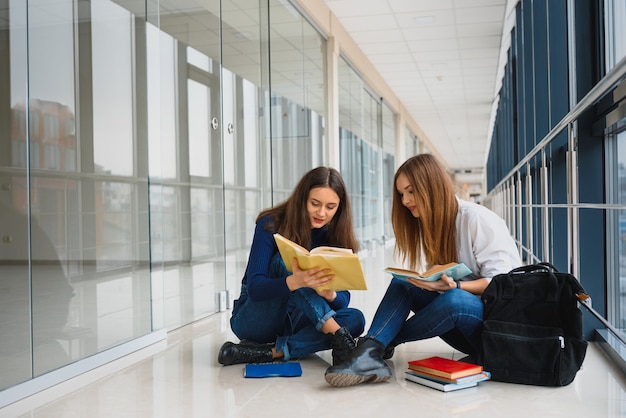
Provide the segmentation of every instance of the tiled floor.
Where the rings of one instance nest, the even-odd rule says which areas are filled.
[[[410,343],[398,347],[390,363],[395,370],[395,375],[389,382],[334,389],[325,382],[323,375],[330,359],[329,351],[301,359],[303,376],[294,378],[244,379],[242,365],[223,367],[216,362],[218,348],[226,339],[235,339],[228,326],[229,312],[224,312],[169,333],[167,340],[158,347],[144,350],[144,358],[121,368],[115,364],[99,368],[97,380],[89,383],[76,379],[0,410],[0,417],[259,417],[455,417],[607,417],[626,416],[626,382],[620,372],[615,370],[597,345],[590,344],[583,367],[572,384],[561,389],[508,384],[493,381],[483,382],[477,387],[446,393],[405,381],[403,375],[408,360],[435,354],[455,358],[463,356],[438,339]],[[380,268],[364,263],[381,281],[374,283],[368,278],[370,290],[353,296],[353,305],[362,308],[369,321],[386,286],[384,275],[378,274]]]
[[[303,376],[298,378],[244,379],[241,365],[222,367],[215,361],[219,345],[231,334],[225,328],[227,313],[215,316],[169,334],[167,348],[134,365],[87,385],[42,406],[31,409],[26,400],[0,411],[0,416],[41,417],[287,417],[447,417],[451,416],[476,417],[546,417],[550,416],[591,417],[613,417],[626,415],[626,386],[618,372],[613,371],[596,345],[591,344],[583,367],[572,384],[562,388],[545,388],[500,383],[491,381],[483,382],[477,387],[449,393],[444,393],[403,380],[403,373],[408,360],[432,354],[459,357],[438,339],[412,343],[399,347],[392,361],[396,374],[389,382],[344,388],[334,388],[326,384],[322,374],[328,365],[329,351],[302,359]]]

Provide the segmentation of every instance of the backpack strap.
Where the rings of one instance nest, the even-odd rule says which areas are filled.
[[[558,281],[554,273],[556,270],[550,263],[538,263],[540,264],[527,265],[516,268],[512,270],[506,275],[506,279],[503,280],[502,299],[510,299],[514,298],[515,288],[513,281],[515,275],[538,273],[547,273],[547,277],[550,282],[549,289],[546,298],[546,302],[554,302],[557,300],[558,286]]]

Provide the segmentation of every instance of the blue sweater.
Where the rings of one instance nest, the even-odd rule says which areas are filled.
[[[269,220],[268,216],[259,220],[256,226],[245,273],[242,283],[247,284],[248,295],[252,301],[260,301],[280,297],[289,297],[290,291],[286,283],[286,277],[270,278],[268,275],[270,263],[273,257],[278,251],[273,235],[274,231],[269,231],[264,228]],[[311,230],[311,244],[309,249],[328,244],[327,228],[315,228]],[[330,309],[336,310],[344,308],[348,306],[350,299],[350,293],[347,291],[337,291],[337,297],[333,302],[329,302]]]

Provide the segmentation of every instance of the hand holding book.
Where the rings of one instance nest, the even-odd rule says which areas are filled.
[[[336,291],[328,288],[331,286],[335,276],[332,270],[328,268],[312,267],[313,268],[304,269],[299,267],[299,263],[297,258],[293,258],[292,264],[290,270],[291,276],[287,277],[287,281],[286,284],[291,291],[304,287],[314,289],[321,296],[328,300],[331,295],[331,293]]]
[[[293,272],[293,263],[294,257],[297,261],[297,267],[304,270],[314,268],[327,269],[331,270],[334,277],[330,283],[324,286],[316,287],[316,290],[368,290],[359,257],[350,249],[334,247],[318,247],[309,251],[292,241],[277,233],[274,236],[279,251],[288,271]]]

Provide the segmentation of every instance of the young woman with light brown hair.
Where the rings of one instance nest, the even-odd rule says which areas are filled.
[[[449,176],[433,155],[423,154],[411,158],[401,165],[394,178],[394,190],[392,209],[392,223],[396,239],[396,254],[413,270],[422,271],[435,266],[455,262],[466,264],[473,273],[457,282],[445,275],[433,282],[411,279],[407,281],[393,278],[376,312],[369,330],[344,362],[329,367],[325,375],[327,382],[334,386],[349,386],[365,382],[378,382],[388,380],[392,374],[385,360],[393,355],[394,347],[403,343],[439,336],[454,348],[471,356],[477,355],[482,324],[483,305],[479,297],[494,275],[508,272],[522,264],[517,247],[504,221],[493,212],[483,206],[457,198],[453,184]]]

